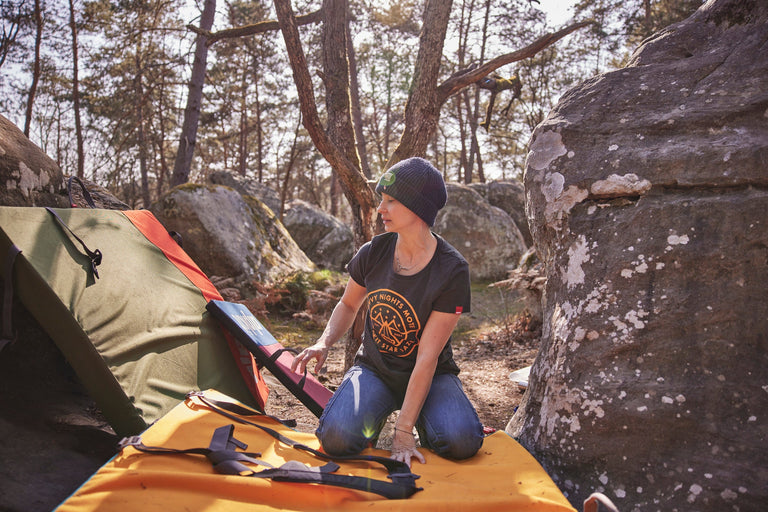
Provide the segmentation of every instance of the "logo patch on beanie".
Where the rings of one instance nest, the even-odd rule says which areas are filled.
[[[396,177],[394,172],[390,171],[386,171],[382,176],[380,180],[379,184],[384,187],[392,185],[395,181]]]

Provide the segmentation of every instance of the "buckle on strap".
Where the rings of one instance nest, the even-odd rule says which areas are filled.
[[[387,475],[387,478],[391,479],[394,483],[411,485],[415,485],[415,481],[420,478],[420,475],[415,474],[411,472],[402,472],[400,473],[391,473]]]
[[[134,436],[126,437],[121,440],[118,444],[118,448],[121,450],[129,446],[136,447],[144,446],[143,445],[140,434]]]

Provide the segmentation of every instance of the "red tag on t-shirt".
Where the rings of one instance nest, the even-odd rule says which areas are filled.
[[[461,306],[457,306],[456,309],[455,314],[459,315],[462,314],[463,310],[463,307]]]

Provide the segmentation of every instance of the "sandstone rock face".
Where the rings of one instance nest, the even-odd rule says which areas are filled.
[[[526,166],[525,182],[534,239],[547,271],[542,344],[524,401],[506,429],[536,455],[576,506],[593,490],[604,491],[622,511],[762,510],[768,502],[768,431],[765,414],[768,409],[768,74],[768,2],[717,0],[706,3],[694,16],[659,33],[639,48],[626,68],[596,77],[565,94],[557,107],[533,134]]]
[[[433,230],[444,238],[460,252],[468,262],[472,280],[484,281],[504,279],[509,271],[516,268],[520,257],[526,250],[525,242],[516,224],[506,212],[489,204],[477,192],[466,186],[447,183],[448,199],[446,206],[438,213]]]
[[[253,179],[243,177],[227,171],[217,171],[208,176],[208,181],[212,184],[227,186],[234,189],[242,195],[255,197],[268,206],[275,214],[279,214],[281,201],[278,192],[264,185]]]
[[[311,271],[315,269],[314,265],[295,243],[274,213],[259,200],[249,196],[243,196],[228,187],[216,186],[183,185],[172,190],[152,207],[151,211],[169,231],[176,231],[182,235],[184,249],[208,276],[223,276],[235,278],[237,282],[252,280],[265,284],[270,284],[295,271]]]
[[[128,210],[132,208],[114,196],[106,189],[91,181],[83,178],[81,181],[91,198],[95,207],[101,209]],[[82,188],[77,182],[70,177],[65,177],[68,199],[71,200],[71,206],[82,208],[90,208]]]
[[[523,184],[517,181],[493,181],[486,183],[474,183],[467,186],[476,191],[487,200],[490,204],[503,210],[511,217],[520,231],[527,247],[533,245],[532,237],[529,229],[525,208],[525,192]]]
[[[351,228],[333,216],[302,200],[292,200],[286,206],[286,211],[283,217],[283,223],[292,237],[308,257],[319,267],[342,271],[354,254],[354,237]]]
[[[57,164],[25,136],[22,131],[7,119],[0,114],[0,204],[8,206],[67,206],[63,197],[58,195],[62,189],[63,178],[62,173]]]

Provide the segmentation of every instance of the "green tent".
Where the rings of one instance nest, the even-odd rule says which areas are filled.
[[[121,435],[132,435],[140,432],[175,406],[191,391],[214,388],[252,405],[263,407],[268,392],[251,355],[227,335],[206,309],[207,301],[222,298],[205,275],[148,211],[123,211],[96,209],[61,209],[0,207],[0,261],[7,260],[3,268],[10,269],[14,292],[55,342],[116,432]],[[20,250],[13,263],[8,262],[15,249]]]

